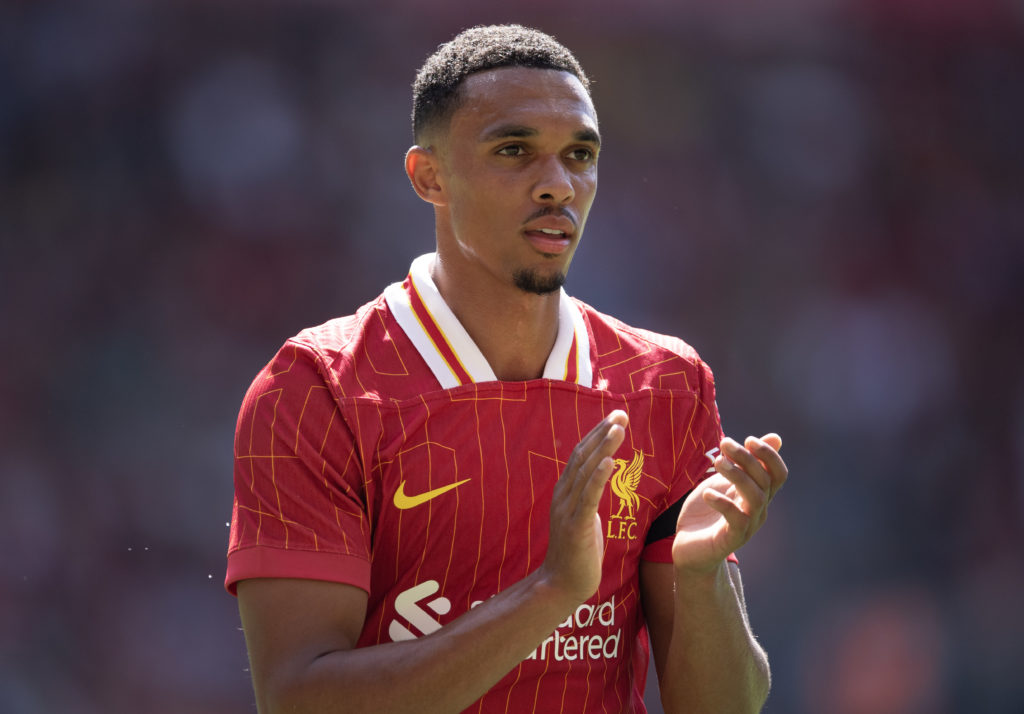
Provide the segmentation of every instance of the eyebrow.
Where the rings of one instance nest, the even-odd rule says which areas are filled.
[[[540,135],[538,130],[528,126],[516,124],[504,124],[493,128],[481,136],[481,143],[510,138],[530,138]],[[601,141],[598,132],[592,129],[582,129],[574,133],[573,138],[577,141],[591,143],[600,146]]]

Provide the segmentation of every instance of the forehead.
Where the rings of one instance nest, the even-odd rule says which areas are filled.
[[[496,127],[504,125],[517,125],[533,129],[540,133],[564,131],[574,135],[586,130],[596,134],[598,127],[596,112],[592,102],[581,82],[571,73],[559,70],[512,67],[505,67],[476,73],[467,77],[460,88],[461,100],[451,119],[450,131],[466,139],[485,136]]]

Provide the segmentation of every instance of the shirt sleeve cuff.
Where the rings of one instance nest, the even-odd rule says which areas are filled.
[[[225,587],[231,595],[236,595],[237,582],[252,578],[289,578],[318,580],[348,584],[369,592],[370,580],[370,563],[364,559],[353,555],[316,551],[294,550],[257,546],[231,552],[228,556]]]

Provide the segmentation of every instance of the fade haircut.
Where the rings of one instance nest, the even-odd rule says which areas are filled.
[[[518,25],[476,26],[463,31],[450,41],[441,45],[425,62],[418,72],[413,85],[413,103],[412,120],[414,141],[420,143],[426,131],[447,122],[461,103],[460,87],[464,79],[471,74],[501,67],[524,67],[565,71],[577,77],[589,94],[590,83],[581,66],[572,53],[551,36],[536,30]]]

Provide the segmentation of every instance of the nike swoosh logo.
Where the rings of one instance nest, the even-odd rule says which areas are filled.
[[[401,481],[397,490],[394,495],[393,501],[395,506],[402,510],[413,508],[420,505],[457,487],[467,482],[472,479],[465,479],[460,481],[427,491],[423,493],[414,495],[406,495],[405,490],[405,480]]]

